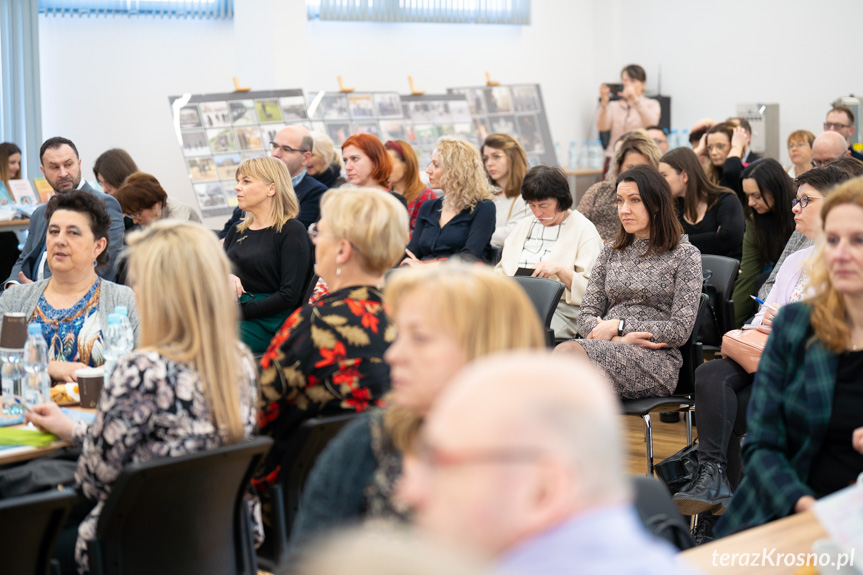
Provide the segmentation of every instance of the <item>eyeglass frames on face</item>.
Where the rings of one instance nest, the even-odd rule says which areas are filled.
[[[307,152],[307,150],[301,149],[295,149],[289,146],[285,145],[280,145],[274,142],[270,142],[271,147],[274,151],[276,148],[281,149],[285,153],[290,153],[294,152],[303,153]]]
[[[852,124],[847,124],[828,122],[824,122],[823,127],[824,130],[829,130],[836,129],[836,130],[849,128]]]
[[[801,209],[805,209],[809,205],[811,201],[824,199],[822,198],[805,196],[805,195],[799,198],[794,198],[792,201],[792,208],[796,207],[799,203]]]

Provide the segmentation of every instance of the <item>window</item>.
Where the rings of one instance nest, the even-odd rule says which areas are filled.
[[[530,25],[530,0],[307,0],[309,19],[387,22],[425,22],[448,23],[503,24]]]
[[[51,16],[143,15],[219,19],[229,19],[233,17],[233,0],[39,0],[39,12]]]

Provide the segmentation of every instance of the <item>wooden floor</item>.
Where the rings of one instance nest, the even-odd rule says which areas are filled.
[[[661,423],[659,411],[651,412],[651,424],[653,432],[654,452],[654,465],[686,446],[686,426],[682,419],[679,423]],[[627,450],[627,467],[630,474],[638,474],[643,475],[647,472],[646,449],[644,438],[644,423],[640,417],[622,416]],[[693,438],[697,437],[697,427],[693,427]]]

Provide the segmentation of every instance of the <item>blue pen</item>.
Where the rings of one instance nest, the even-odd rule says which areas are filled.
[[[774,311],[778,312],[778,308],[776,307],[772,304],[766,304],[766,302],[754,295],[750,295],[751,298],[759,304],[763,306],[764,305],[768,305],[766,306]]]
[[[32,411],[32,408],[25,402],[16,396],[14,399],[16,403],[17,403],[23,407],[26,411]]]

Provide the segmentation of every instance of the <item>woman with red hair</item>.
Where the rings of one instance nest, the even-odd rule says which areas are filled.
[[[342,151],[347,181],[354,186],[384,190],[388,190],[388,182],[393,167],[391,158],[382,142],[376,136],[361,133],[350,137],[342,144]]]
[[[416,225],[417,219],[421,207],[425,201],[437,198],[433,191],[427,188],[421,178],[416,154],[408,142],[401,140],[387,141],[384,145],[392,160],[393,167],[389,180],[390,190],[403,196],[407,203],[410,220],[409,224],[411,235]]]

